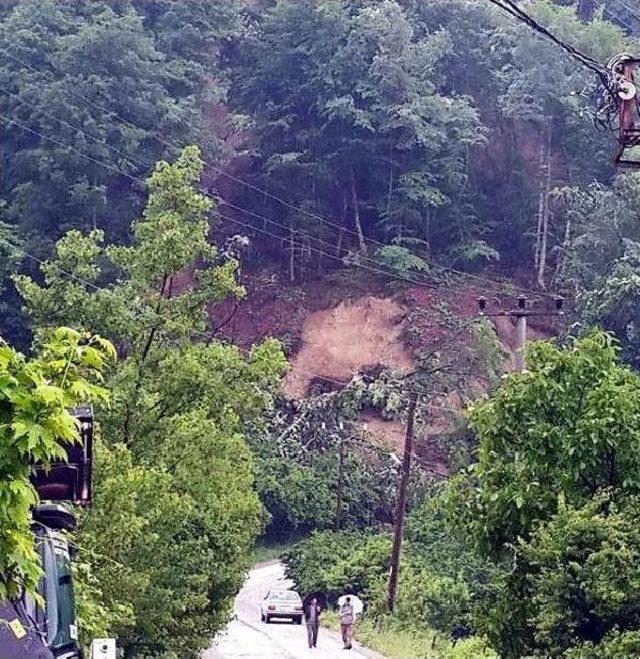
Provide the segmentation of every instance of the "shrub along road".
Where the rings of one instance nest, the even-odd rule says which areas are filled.
[[[202,655],[202,659],[235,659],[241,657],[245,659],[295,659],[299,657],[312,656],[321,659],[333,659],[343,653],[347,657],[381,659],[380,656],[356,644],[352,651],[343,651],[339,635],[324,628],[320,629],[318,647],[312,651],[307,648],[305,625],[291,624],[287,621],[277,621],[267,624],[260,622],[260,602],[269,589],[290,587],[290,582],[285,581],[283,566],[278,562],[271,562],[254,567],[236,599],[234,612],[235,616],[225,631],[218,635],[211,647]]]

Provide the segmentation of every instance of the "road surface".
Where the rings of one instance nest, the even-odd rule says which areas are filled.
[[[334,659],[341,656],[352,659],[381,659],[380,655],[375,654],[356,643],[351,651],[343,650],[340,635],[323,628],[320,629],[317,648],[311,650],[307,648],[306,629],[304,623],[300,625],[291,624],[287,621],[274,621],[268,625],[260,621],[260,601],[269,589],[287,587],[282,563],[273,562],[254,567],[236,599],[234,611],[236,616],[230,623],[225,631],[218,635],[209,649],[203,653],[202,659],[296,659],[300,657],[315,657],[319,659]]]

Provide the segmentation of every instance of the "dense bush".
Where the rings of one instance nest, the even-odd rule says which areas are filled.
[[[499,595],[498,605],[502,610],[511,612],[510,618],[498,618],[499,624],[486,630],[504,656],[519,656],[536,652],[558,657],[574,647],[572,656],[631,656],[617,653],[637,647],[640,622],[640,499],[632,497],[618,501],[613,493],[604,492],[580,508],[562,507],[549,523],[541,525],[528,542],[521,542],[517,549],[515,568]]]
[[[478,462],[466,473],[449,484],[449,507],[475,536],[485,555],[511,562],[512,567],[487,583],[486,596],[479,602],[474,620],[503,658],[531,655],[559,656],[573,648],[574,656],[600,656],[600,643],[610,656],[626,656],[621,648],[631,648],[637,639],[631,633],[640,629],[640,537],[638,533],[640,441],[640,377],[618,361],[618,345],[608,334],[594,332],[561,348],[546,343],[535,344],[528,353],[529,372],[508,377],[495,395],[472,410],[471,423],[479,439]]]
[[[249,549],[260,529],[260,504],[255,492],[253,460],[244,435],[246,425],[270,407],[286,362],[276,341],[266,340],[245,356],[237,348],[205,336],[207,301],[244,293],[235,278],[237,262],[224,258],[208,241],[211,201],[195,190],[203,166],[198,149],[188,146],[174,164],[159,163],[149,181],[150,193],[145,214],[133,223],[134,242],[128,247],[104,247],[100,230],[85,234],[73,230],[56,244],[56,258],[42,266],[44,284],[25,276],[17,279],[27,312],[40,334],[53,323],[85,328],[97,328],[117,346],[119,359],[104,379],[111,393],[111,405],[96,410],[101,423],[101,440],[97,447],[94,505],[90,515],[84,517],[77,538],[81,548],[80,594],[83,631],[117,636],[127,658],[176,655],[182,659],[196,658],[227,621],[232,600],[243,582]],[[196,263],[191,287],[177,293],[172,282]],[[106,268],[119,270],[118,280],[103,288],[96,286]]]
[[[391,550],[391,536],[383,534],[340,532],[317,532],[293,547],[285,558],[287,574],[302,592],[320,590],[326,593],[332,603],[344,592],[354,592],[366,602],[368,615],[378,620],[386,614],[387,588]],[[425,627],[440,631],[449,636],[468,634],[472,595],[471,588],[460,575],[447,576],[438,573],[437,566],[428,569],[419,556],[419,548],[409,544],[402,558],[395,620],[400,625],[418,630]]]

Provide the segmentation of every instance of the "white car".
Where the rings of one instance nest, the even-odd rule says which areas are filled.
[[[261,604],[261,621],[268,623],[275,618],[284,618],[289,619],[297,624],[301,624],[303,615],[303,608],[302,601],[298,593],[290,590],[275,590],[267,592]]]

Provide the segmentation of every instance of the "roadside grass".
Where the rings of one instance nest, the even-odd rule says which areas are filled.
[[[387,619],[379,626],[375,626],[372,621],[365,618],[358,621],[356,627],[356,638],[362,645],[383,655],[389,659],[498,659],[498,655],[491,650],[484,639],[477,637],[472,637],[458,641],[455,645],[448,639],[431,630],[408,629],[400,626],[391,619]],[[323,625],[331,629],[339,631],[339,619],[336,612],[326,612],[322,617]]]

